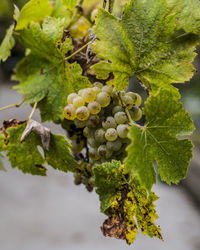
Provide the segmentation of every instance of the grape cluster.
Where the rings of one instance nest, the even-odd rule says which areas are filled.
[[[88,163],[89,168],[96,164],[100,164],[106,161],[110,161],[114,159],[122,161],[126,155],[125,147],[130,143],[127,137],[129,129],[129,121],[128,117],[135,121],[141,120],[142,115],[142,111],[139,107],[141,104],[141,97],[136,93],[122,91],[118,94],[111,85],[104,85],[99,82],[95,82],[92,88],[81,89],[78,94],[74,93],[70,94],[67,99],[67,106],[64,107],[63,113],[64,117],[69,121],[70,125],[67,130],[68,132],[68,136],[71,140],[72,150],[78,159]],[[75,182],[80,183],[80,173],[75,179]]]

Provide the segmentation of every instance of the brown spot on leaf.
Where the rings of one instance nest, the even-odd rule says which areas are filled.
[[[21,121],[14,119],[10,120],[4,120],[3,125],[2,129],[1,127],[0,129],[0,133],[3,133],[6,138],[8,135],[6,131],[8,128],[12,127],[16,127],[24,123],[26,121]]]

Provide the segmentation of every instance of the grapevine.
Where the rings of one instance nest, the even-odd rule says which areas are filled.
[[[155,161],[161,180],[169,184],[176,184],[186,177],[187,171],[192,155],[193,144],[187,137],[192,134],[195,128],[192,119],[180,101],[181,95],[173,83],[183,83],[191,79],[195,70],[192,64],[196,55],[195,50],[199,43],[200,25],[199,19],[200,7],[198,0],[156,0],[133,0],[129,1],[113,0],[104,1],[100,4],[95,0],[68,1],[62,0],[29,0],[20,11],[15,5],[13,23],[8,29],[0,47],[0,62],[6,61],[15,45],[19,43],[25,48],[26,53],[16,66],[12,77],[17,83],[14,87],[25,96],[19,103],[1,107],[0,111],[30,103],[32,111],[26,121],[12,120],[5,120],[0,131],[0,159],[5,153],[14,169],[16,167],[24,173],[45,176],[47,171],[46,164],[63,172],[73,172],[75,185],[84,185],[89,192],[95,191],[99,197],[101,211],[108,217],[101,226],[103,235],[125,240],[129,244],[133,243],[139,230],[145,235],[162,239],[161,229],[154,220],[158,218],[154,203],[159,198],[151,190],[156,181]],[[62,126],[67,135],[56,135],[42,125],[46,121],[51,121]],[[144,98],[142,94],[131,91],[135,82],[130,80],[135,75],[148,98]],[[36,109],[40,110],[42,123],[32,120]],[[43,148],[44,156],[38,150],[38,145]]]

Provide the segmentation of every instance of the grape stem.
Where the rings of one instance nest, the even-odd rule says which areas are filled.
[[[28,118],[28,122],[29,121],[31,120],[34,113],[37,107],[37,102],[35,102],[31,112]]]
[[[143,129],[144,127],[134,122],[132,119],[128,109],[125,104],[124,104],[122,100],[121,93],[117,93],[118,95],[123,108],[129,121],[130,125],[133,125],[140,129]]]
[[[89,45],[93,42],[91,41],[90,41],[87,43],[79,49],[73,53],[69,56],[64,59],[66,61],[67,61],[77,54],[81,52],[83,50]]]
[[[16,108],[21,106],[24,102],[25,100],[25,96],[20,102],[16,104],[12,104],[7,106],[5,106],[1,108],[0,107],[0,111],[1,111],[11,108],[16,107]]]

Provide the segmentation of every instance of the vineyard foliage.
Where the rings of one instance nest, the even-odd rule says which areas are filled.
[[[104,235],[126,240],[128,244],[133,243],[140,228],[143,234],[162,239],[161,230],[155,223],[157,216],[154,203],[158,198],[151,190],[156,181],[155,163],[161,180],[169,184],[176,184],[186,177],[187,171],[192,155],[193,143],[187,138],[195,129],[192,120],[180,101],[181,97],[178,90],[173,84],[178,83],[182,84],[191,79],[195,71],[193,62],[196,55],[195,50],[199,42],[200,24],[200,0],[133,0],[127,1],[115,0],[103,1],[87,0],[83,1],[71,0],[31,0],[20,10],[14,5],[13,22],[8,29],[0,47],[0,62],[6,61],[16,43],[20,43],[25,49],[24,57],[16,65],[12,79],[16,81],[15,89],[24,95],[24,102],[33,106],[33,110],[39,108],[42,122],[49,121],[62,125],[68,136],[50,134],[50,143],[47,147],[43,141],[47,140],[42,131],[46,130],[41,123],[32,127],[25,140],[21,140],[22,134],[33,122],[32,115],[25,121],[12,120],[4,122],[0,131],[0,158],[6,153],[13,168],[17,167],[24,173],[36,175],[46,175],[46,163],[59,171],[75,173],[75,184],[83,183],[90,192],[94,188],[99,196],[101,211],[108,216],[101,229]],[[93,137],[98,127],[101,134],[106,125],[95,125],[94,115],[89,118],[90,122],[68,119],[71,103],[68,98],[70,93],[78,93],[79,101],[84,103],[101,102],[97,123],[108,118],[115,123],[110,129],[116,133],[121,128],[119,124],[124,122],[129,131],[126,139],[119,133],[116,141],[123,152],[119,155],[113,153],[116,157],[106,156],[106,160],[100,161],[98,157],[92,162],[92,153],[96,152]],[[130,113],[139,112],[140,101],[132,102],[126,94],[127,87],[131,89],[134,82],[129,79],[134,76],[139,80],[141,85],[148,94],[148,98],[142,104],[143,120],[138,122]],[[86,150],[80,154],[73,152],[73,142],[81,145]],[[101,149],[112,145],[110,136],[107,132],[106,143],[103,137]],[[82,93],[90,93],[95,88],[95,98],[89,102]],[[103,93],[106,88],[108,103],[103,105],[99,93]],[[124,121],[118,121],[113,110],[125,115]],[[86,129],[92,128],[91,134],[86,137]],[[0,159],[0,169],[4,169],[2,164]],[[38,145],[43,150],[44,154],[38,149]],[[113,86],[105,88],[101,86]]]

